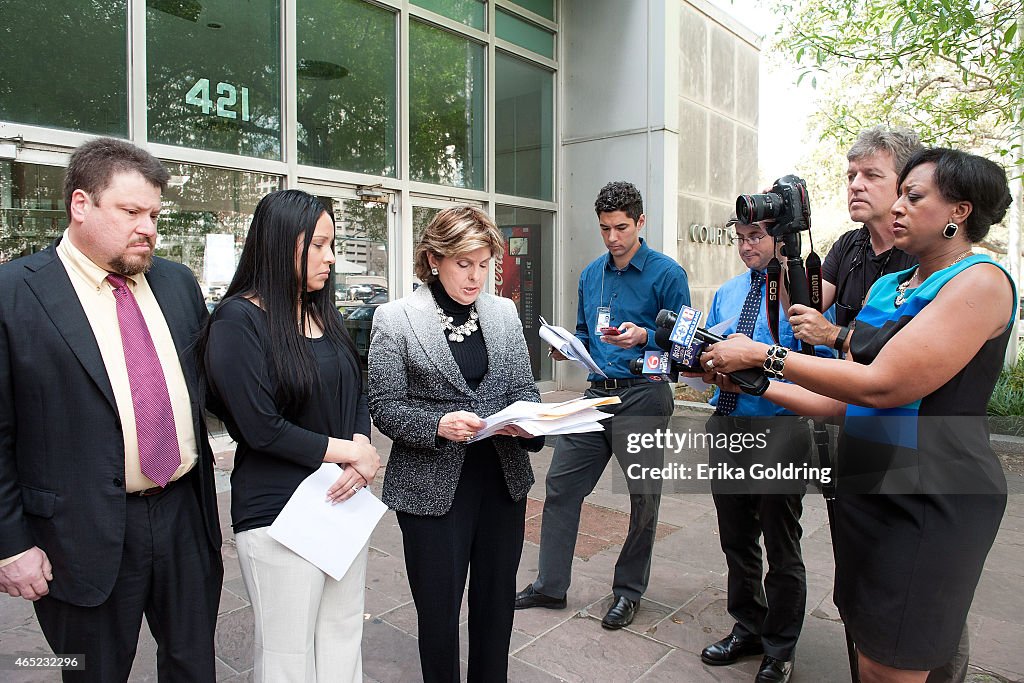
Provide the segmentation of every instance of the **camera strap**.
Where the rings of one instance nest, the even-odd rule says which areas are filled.
[[[812,250],[807,257],[805,261],[805,267],[808,281],[809,303],[810,307],[820,312],[822,311],[822,263],[820,258],[813,250],[813,245]]]
[[[766,313],[771,335],[776,344],[779,344],[779,311],[780,303],[779,296],[781,284],[782,267],[778,259],[774,255],[766,267]]]

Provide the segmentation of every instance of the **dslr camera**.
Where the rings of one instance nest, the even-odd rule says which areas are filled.
[[[764,225],[769,235],[776,238],[810,229],[810,207],[806,184],[804,180],[794,175],[786,175],[776,180],[770,191],[764,194],[740,195],[736,201],[736,214],[741,222],[749,224],[768,220]]]

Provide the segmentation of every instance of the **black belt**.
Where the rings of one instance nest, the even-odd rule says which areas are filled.
[[[171,481],[164,487],[157,486],[138,491],[126,491],[126,495],[132,497],[147,497],[161,494],[177,484],[188,481],[194,472],[195,466],[178,479]]]
[[[623,389],[640,385],[646,385],[661,384],[644,378],[613,378],[603,380],[591,381],[591,388],[609,391],[610,390]]]

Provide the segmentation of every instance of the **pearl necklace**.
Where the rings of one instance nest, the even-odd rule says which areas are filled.
[[[896,295],[894,299],[894,306],[897,308],[901,307],[906,300],[906,292],[909,287],[911,281],[917,278],[919,273],[919,267],[916,266],[910,277],[898,285],[896,289]],[[967,249],[948,265],[943,268],[944,269],[952,266],[969,256],[973,255],[973,251]]]
[[[453,323],[454,319],[446,314],[440,306],[436,306],[437,313],[449,340],[458,343],[463,342],[468,337],[478,330],[478,316],[474,302],[469,311],[469,319],[463,324],[456,327]]]

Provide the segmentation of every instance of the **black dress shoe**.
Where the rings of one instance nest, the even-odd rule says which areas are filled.
[[[517,610],[538,607],[542,607],[550,609],[564,609],[567,605],[567,597],[557,598],[538,593],[534,588],[532,583],[516,594],[514,608]]]
[[[763,653],[763,647],[760,639],[743,639],[731,634],[725,638],[705,648],[701,653],[701,658],[704,663],[714,666],[733,664],[743,657],[761,654]]]
[[[758,673],[755,679],[755,683],[787,683],[792,675],[793,665],[792,660],[788,661],[782,661],[766,654],[763,659]]]
[[[633,601],[628,598],[619,596],[615,601],[602,620],[602,626],[607,629],[617,630],[630,625],[635,617],[638,601]]]

